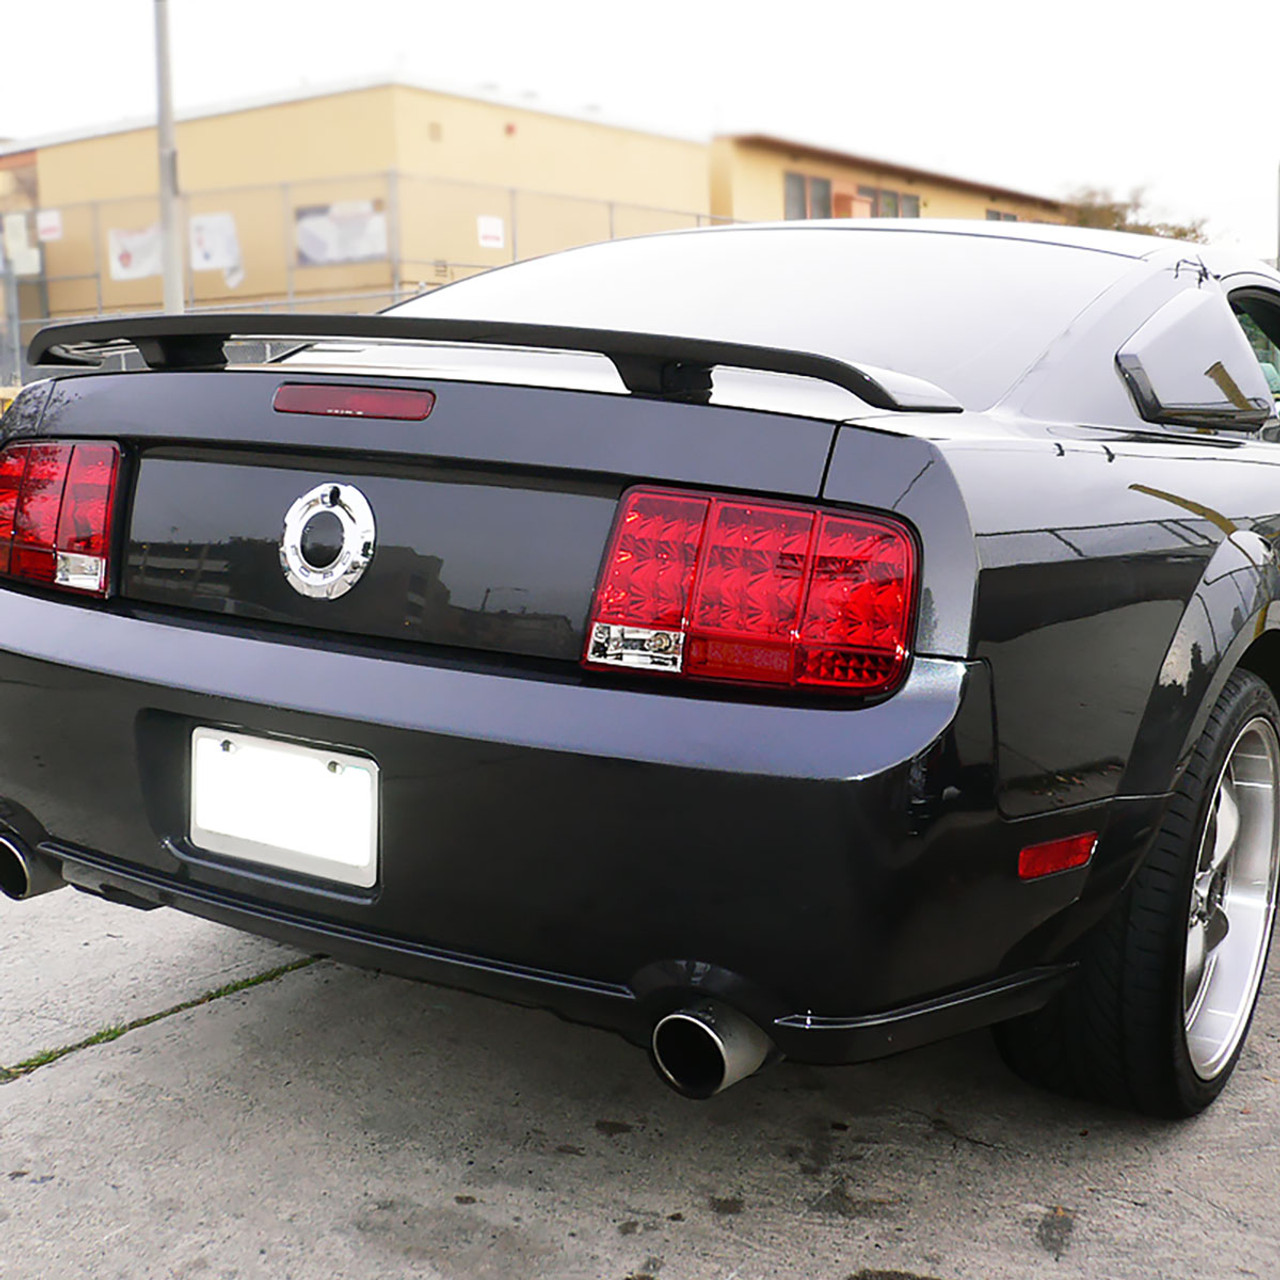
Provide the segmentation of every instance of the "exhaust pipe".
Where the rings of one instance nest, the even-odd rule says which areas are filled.
[[[707,1099],[752,1074],[763,1065],[774,1049],[772,1041],[754,1022],[728,1005],[713,1000],[666,1015],[654,1027],[651,1043],[652,1058],[661,1078],[683,1096],[693,1099]]]
[[[26,900],[62,887],[66,884],[57,865],[52,861],[32,851],[14,834],[0,834],[0,891],[13,900]]]

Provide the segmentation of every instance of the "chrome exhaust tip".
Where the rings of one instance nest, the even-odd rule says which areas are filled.
[[[773,1042],[754,1022],[728,1005],[712,1000],[667,1015],[657,1022],[652,1033],[651,1054],[660,1077],[677,1092],[691,1099],[707,1099],[752,1074],[762,1066],[774,1050]]]
[[[62,887],[66,884],[56,863],[32,851],[18,838],[11,834],[0,834],[0,892],[14,900],[26,900]]]

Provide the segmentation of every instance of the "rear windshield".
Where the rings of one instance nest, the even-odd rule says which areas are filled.
[[[393,309],[396,314],[513,321],[639,331],[801,349],[923,377],[948,391],[968,407],[978,409],[995,403],[1083,308],[1136,264],[1131,257],[1075,247],[975,235],[888,229],[768,227],[652,237],[594,245],[510,266],[442,288]]]

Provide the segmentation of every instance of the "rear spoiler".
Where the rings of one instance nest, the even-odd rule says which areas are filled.
[[[27,354],[30,365],[92,366],[132,345],[152,370],[220,369],[229,363],[223,345],[232,340],[272,338],[289,340],[352,339],[383,343],[421,342],[448,345],[480,345],[599,353],[611,360],[630,393],[644,396],[705,402],[711,388],[711,370],[718,366],[807,377],[843,388],[874,407],[892,411],[959,412],[964,407],[940,387],[912,376],[802,351],[701,339],[563,326],[388,315],[205,313],[144,315],[59,324],[39,330]]]

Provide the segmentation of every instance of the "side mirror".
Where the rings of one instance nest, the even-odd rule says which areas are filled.
[[[1214,288],[1188,288],[1155,313],[1124,343],[1116,357],[1117,366],[1143,419],[1152,423],[1253,430],[1277,416],[1274,394],[1224,295]]]

